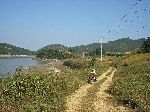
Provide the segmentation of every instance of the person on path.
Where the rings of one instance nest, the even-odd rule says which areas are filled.
[[[96,73],[95,69],[92,69],[91,73],[90,71],[89,82],[88,80],[89,83],[96,82]]]
[[[95,77],[96,79],[96,73],[95,69],[92,69],[92,71],[90,73],[93,78]]]

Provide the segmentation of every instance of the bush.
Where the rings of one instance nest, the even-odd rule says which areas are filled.
[[[150,37],[147,37],[147,40],[143,42],[141,49],[142,52],[145,53],[150,53]]]
[[[89,63],[90,61],[79,58],[80,59],[69,59],[64,61],[63,65],[70,67],[72,69],[77,69],[89,67]]]
[[[17,68],[16,66],[15,75],[21,75],[22,73],[23,66],[22,68],[22,66],[18,66]]]
[[[73,69],[77,68],[78,69],[82,67],[83,67],[81,63],[72,61],[73,60],[66,60],[68,61],[64,61],[63,65],[67,66]]]

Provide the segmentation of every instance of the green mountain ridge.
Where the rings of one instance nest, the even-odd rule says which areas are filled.
[[[146,39],[144,38],[139,39],[135,40],[131,39],[128,37],[129,38],[124,38],[113,41],[109,41],[108,43],[103,43],[103,50],[106,52],[125,52],[133,50],[141,47],[143,43]],[[95,50],[95,49],[99,49],[100,47],[100,43],[93,43],[88,45],[83,45],[72,47],[67,47],[63,45],[59,44],[51,44],[44,47],[36,51],[37,52],[43,49],[62,50],[64,51],[72,49],[76,51],[78,53],[87,52],[91,52]],[[35,54],[35,51],[30,51],[30,50],[18,47],[16,47],[16,46],[5,43],[0,43],[0,54],[5,55],[3,54],[18,55],[31,55]]]
[[[107,43],[103,43],[103,50],[107,52],[125,52],[133,50],[141,47],[143,43],[146,39],[144,38],[139,39],[135,40],[128,38],[121,38],[123,39],[119,39],[114,41],[110,41]],[[86,45],[76,46],[71,48],[73,49],[77,52],[79,53],[86,52],[91,52],[95,50],[95,49],[99,49],[100,47],[100,43],[91,43],[93,44]],[[70,48],[60,44],[51,44],[53,45],[48,45],[42,48],[42,49],[46,49],[49,48],[55,50],[67,50]]]
[[[34,51],[30,51],[30,50],[18,47],[16,47],[16,46],[5,43],[0,43],[0,54],[3,55],[33,55],[34,53]]]
[[[135,40],[133,40],[129,38],[121,38],[123,39],[119,39],[114,41],[110,41],[107,43],[103,43],[103,50],[107,52],[125,52],[133,50],[141,47],[141,46],[146,39],[144,38],[139,39]],[[94,44],[85,45],[74,47],[75,50],[79,52],[90,52],[96,49],[100,48],[100,43],[92,43]]]

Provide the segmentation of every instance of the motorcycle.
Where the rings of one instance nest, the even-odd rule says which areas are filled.
[[[89,84],[91,84],[97,81],[97,78],[95,76],[91,76],[90,74],[88,81]]]

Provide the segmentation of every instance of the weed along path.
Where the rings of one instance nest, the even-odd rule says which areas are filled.
[[[120,106],[115,106],[109,101],[108,101],[111,97],[106,91],[110,85],[112,81],[112,79],[116,70],[111,68],[110,69],[97,78],[97,82],[91,85],[89,84],[87,84],[79,88],[77,91],[67,98],[66,103],[67,108],[66,112],[132,112],[128,110],[130,109]]]

